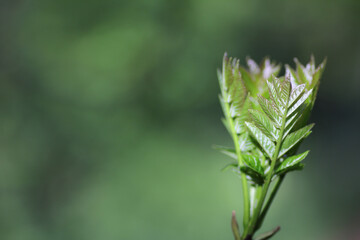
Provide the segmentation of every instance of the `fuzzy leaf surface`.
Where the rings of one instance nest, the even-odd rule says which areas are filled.
[[[257,110],[254,110],[250,109],[249,111],[256,126],[266,135],[274,141],[278,138],[279,131],[278,130],[273,123],[266,114],[263,113]]]
[[[246,175],[248,179],[254,183],[255,184],[262,185],[264,183],[265,177],[250,168],[251,167],[246,166],[242,166],[241,168],[240,166],[240,171]]]
[[[248,122],[245,122],[245,123],[253,136],[268,155],[271,158],[273,155],[275,151],[275,144],[271,141],[272,140],[268,137],[252,123]]]
[[[283,170],[276,173],[278,175],[283,175],[293,171],[298,171],[303,169],[304,168],[304,164],[300,163],[298,163],[294,165]]]
[[[260,174],[260,175],[264,175],[264,170],[261,164],[261,160],[257,156],[253,155],[243,154],[242,156],[245,163],[245,164],[253,170]]]
[[[311,133],[311,129],[314,125],[315,124],[310,124],[294,132],[289,134],[290,135],[286,136],[283,142],[280,150],[279,157],[280,157],[286,153],[299,142]]]
[[[295,101],[296,100],[297,100],[304,91],[305,87],[305,84],[301,84],[294,88],[290,96],[289,103],[289,105],[292,105]]]
[[[280,84],[278,80],[271,82],[268,79],[267,84],[271,100],[274,102],[280,111],[281,112],[285,111],[284,110],[282,106],[283,105],[280,98],[278,91],[279,89],[280,91]]]
[[[302,95],[300,99],[296,101],[292,107],[288,110],[288,112],[287,116],[289,116],[296,110],[305,102],[312,92],[312,89],[308,91]]]
[[[293,156],[289,157],[283,161],[280,165],[276,170],[276,174],[280,173],[278,172],[283,172],[292,167],[293,167],[302,161],[308,155],[309,151],[306,151],[306,152]]]
[[[238,139],[239,143],[239,147],[242,153],[243,152],[247,152],[252,150],[256,147],[255,146],[250,137],[248,133],[249,132],[246,132],[241,135],[240,135]]]
[[[277,108],[275,105],[265,98],[259,94],[258,99],[259,104],[264,112],[269,118],[275,122],[278,127],[280,124],[279,113]]]
[[[286,107],[288,103],[289,98],[291,90],[291,85],[289,79],[286,78],[282,83],[280,89],[279,95],[283,105],[284,106]]]

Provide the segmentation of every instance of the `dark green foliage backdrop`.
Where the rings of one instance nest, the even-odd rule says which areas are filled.
[[[328,61],[312,119],[316,124],[313,135],[303,144],[304,149],[312,149],[303,172],[290,175],[278,195],[264,225],[264,230],[280,224],[283,228],[276,239],[358,239],[356,228],[360,221],[360,188],[358,178],[359,161],[357,156],[360,115],[359,103],[360,77],[360,3],[356,0],[281,1],[277,0],[201,0],[167,1],[163,0],[119,1],[110,0],[98,1],[64,0],[58,1],[2,0],[0,7],[0,238],[6,240],[41,239],[66,239],[73,240],[118,239],[130,240],[141,239],[231,239],[230,218],[233,209],[241,212],[240,179],[230,173],[221,173],[220,169],[229,160],[210,148],[213,143],[222,144],[231,143],[220,121],[221,112],[217,96],[219,92],[215,69],[220,67],[224,51],[243,60],[248,55],[259,61],[265,54],[282,63],[291,63],[295,55],[303,62],[307,62],[311,53],[315,54],[318,63],[327,55]]]

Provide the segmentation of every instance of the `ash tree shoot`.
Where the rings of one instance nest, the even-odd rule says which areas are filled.
[[[308,124],[308,119],[313,108],[319,86],[319,81],[326,63],[326,59],[316,68],[313,55],[305,67],[295,58],[296,68],[285,65],[286,70],[284,76],[278,76],[281,67],[272,62],[266,57],[260,65],[251,59],[247,59],[247,68],[240,65],[239,60],[230,58],[225,54],[223,61],[222,71],[218,70],[218,76],[221,92],[219,97],[224,116],[222,120],[234,143],[234,148],[215,146],[218,150],[235,160],[223,169],[231,169],[241,177],[244,207],[243,226],[239,228],[234,211],[232,217],[231,225],[235,240],[263,240],[271,238],[281,227],[277,227],[271,231],[254,237],[257,230],[259,230],[278,190],[286,175],[292,171],[302,170],[304,166],[302,162],[310,151],[298,152],[299,145],[311,132],[314,124]]]

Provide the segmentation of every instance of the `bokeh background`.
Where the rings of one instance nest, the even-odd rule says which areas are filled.
[[[156,0],[120,1],[112,0],[61,0],[57,1],[37,0],[0,0],[0,238],[4,240],[64,240],[208,239],[232,239],[230,228],[231,211],[235,210],[241,215],[241,198],[240,179],[232,173],[219,171],[230,160],[212,149],[212,144],[231,145],[231,141],[221,123],[216,71],[221,65],[223,53],[239,57],[244,64],[247,55],[258,61],[267,55],[281,63],[289,63],[294,66],[293,57],[297,57],[305,64],[314,53],[318,64],[327,55],[328,61],[312,119],[317,124],[312,134],[301,147],[311,149],[304,171],[293,173],[286,179],[269,213],[263,229],[268,230],[278,225],[283,227],[275,239],[284,240],[360,239],[360,185],[359,181],[360,89],[360,5],[358,0],[305,0],[299,1],[261,0],[186,0],[178,1]]]

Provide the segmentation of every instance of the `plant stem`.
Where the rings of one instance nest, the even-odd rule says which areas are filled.
[[[276,183],[276,184],[273,189],[266,204],[265,205],[262,211],[259,219],[255,229],[256,230],[260,228],[270,206],[271,206],[272,202],[276,195],[278,190],[279,189],[282,182],[285,177],[285,175],[281,175]]]
[[[241,179],[243,192],[244,202],[244,211],[243,222],[244,228],[247,226],[250,219],[250,206],[249,193],[247,181],[245,174],[241,173]],[[244,164],[243,161],[239,145],[238,141],[239,140],[235,132],[233,137],[236,151],[237,154],[239,167],[243,165]]]
[[[249,223],[248,227],[245,229],[243,237],[246,237],[247,235],[251,235],[253,234],[263,205],[272,179],[274,170],[278,157],[282,143],[282,139],[285,131],[286,118],[288,110],[288,108],[286,108],[284,114],[282,118],[282,123],[278,140],[276,144],[275,152],[272,158],[271,159],[271,164],[270,169],[266,177],[266,178],[260,198],[260,199],[256,208],[255,209],[254,214]]]
[[[244,233],[244,237],[245,237],[249,234],[253,234],[256,223],[266,196],[268,189],[270,185],[272,176],[276,161],[273,160],[271,164],[270,170],[266,178],[263,188],[258,204],[255,209],[254,214],[252,218],[249,223],[248,227],[245,229]]]
[[[244,202],[244,209],[243,224],[244,228],[246,228],[250,219],[250,206],[249,193],[247,181],[245,174],[241,173],[240,172],[241,176],[242,188],[243,192]],[[227,114],[226,118],[228,122],[231,133],[235,147],[236,155],[237,153],[238,163],[239,167],[243,165],[244,165],[244,163],[239,145],[239,142],[237,134],[235,131],[234,123],[230,113],[229,105],[227,103],[226,105],[226,110]]]

